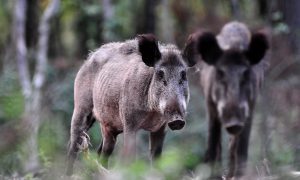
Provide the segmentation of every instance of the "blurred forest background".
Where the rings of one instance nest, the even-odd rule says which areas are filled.
[[[300,57],[300,0],[294,0],[139,0],[0,0],[0,179],[8,179],[15,177],[54,179],[64,172],[64,165],[73,105],[73,84],[76,73],[90,52],[105,43],[112,41],[121,41],[131,38],[140,33],[154,33],[160,41],[177,44],[179,48],[183,48],[188,35],[199,28],[207,28],[217,33],[226,22],[233,20],[239,20],[248,24],[251,30],[262,29],[269,34],[271,44],[270,63],[263,88],[259,96],[254,118],[249,151],[249,167],[257,178],[267,177],[276,179],[297,177],[296,171],[300,171]],[[118,153],[122,146],[122,135],[118,139],[118,143],[111,162],[111,167],[126,175],[128,179],[142,179],[146,176],[163,179],[174,179],[205,178],[209,170],[203,163],[204,152],[206,147],[207,123],[205,112],[204,100],[198,85],[197,73],[192,68],[189,74],[191,99],[188,109],[187,126],[181,131],[167,133],[163,154],[158,166],[158,170],[150,173],[148,163],[148,138],[146,133],[141,130],[138,146],[138,159],[143,159],[128,167],[118,167]],[[90,158],[81,157],[77,166],[79,177],[89,178],[91,170],[97,168],[95,151],[102,137],[97,123],[89,132],[91,139]],[[224,132],[223,165],[226,164],[227,136]]]

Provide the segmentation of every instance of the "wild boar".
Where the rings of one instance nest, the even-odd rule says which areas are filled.
[[[248,154],[248,146],[252,120],[255,103],[259,87],[263,80],[263,75],[268,63],[267,60],[263,60],[269,46],[267,37],[264,33],[257,32],[251,35],[250,31],[245,24],[238,22],[230,22],[223,27],[220,34],[216,36],[212,33],[207,31],[198,32],[190,35],[185,47],[184,56],[192,62],[198,61],[200,72],[200,84],[206,100],[207,114],[209,122],[208,146],[205,157],[205,161],[210,163],[214,167],[216,162],[221,162],[221,126],[223,125],[230,135],[229,156],[229,168],[228,177],[241,176],[246,166]]]
[[[135,155],[136,137],[136,133],[140,128],[150,132],[149,138],[150,144],[150,158],[153,159],[161,154],[167,124],[171,130],[178,130],[183,128],[185,124],[185,120],[186,110],[189,98],[189,93],[187,77],[187,68],[195,64],[183,60],[181,53],[175,45],[168,44],[166,45],[158,43],[154,35],[150,34],[144,34],[136,37],[135,39],[122,42],[109,43],[102,46],[90,55],[88,59],[81,68],[76,76],[74,88],[74,110],[71,123],[70,140],[68,155],[69,160],[68,165],[67,174],[72,174],[73,164],[77,156],[80,146],[86,137],[86,133],[96,120],[101,124],[102,141],[97,152],[101,157],[103,165],[107,167],[108,158],[113,151],[116,141],[117,135],[124,132],[124,147],[123,152],[124,157],[131,157]]]

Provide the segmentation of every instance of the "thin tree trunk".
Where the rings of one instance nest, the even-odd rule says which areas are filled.
[[[240,9],[238,0],[230,0],[230,6],[232,15],[234,18],[235,19],[240,19]]]
[[[144,24],[142,28],[142,31],[145,33],[155,33],[156,25],[155,9],[158,3],[158,0],[147,0],[145,1],[144,10],[145,14],[144,19]]]
[[[288,24],[290,31],[289,35],[292,46],[293,49],[295,53],[299,54],[300,52],[300,9],[300,1],[298,0],[279,0],[279,4],[282,9],[282,10],[284,17],[285,22]]]
[[[139,19],[137,19],[138,23],[137,24],[136,31],[138,34],[147,33],[154,33],[155,35],[156,25],[156,15],[155,11],[157,6],[160,2],[160,0],[145,0],[143,6],[142,10],[140,14],[140,17],[136,17]]]
[[[26,101],[31,96],[31,92],[32,90],[30,82],[30,77],[28,68],[27,53],[27,49],[25,41],[25,25],[26,17],[27,1],[25,0],[17,0],[15,5],[14,16],[15,17],[14,22],[14,26],[13,28],[15,32],[14,33],[14,40],[16,48],[16,57],[18,66],[19,76],[23,94]]]
[[[108,26],[108,24],[112,19],[114,15],[114,11],[112,5],[111,0],[101,0],[103,15],[103,22],[104,26],[103,31],[103,38],[104,42],[106,42],[111,41],[114,37],[115,39],[113,32],[111,32],[111,30]]]
[[[161,7],[160,18],[161,20],[159,21],[163,23],[160,24],[160,29],[159,31],[161,34],[163,38],[163,41],[168,42],[175,42],[174,33],[174,23],[172,20],[170,9],[170,0],[162,0]]]
[[[266,0],[257,0],[257,2],[259,10],[259,15],[264,18],[267,18],[269,14],[269,12],[268,1]]]
[[[16,32],[15,35],[15,39],[17,52],[17,56],[18,68],[22,90],[25,97],[25,109],[23,121],[21,122],[23,130],[25,128],[24,151],[24,161],[23,168],[25,172],[37,170],[40,166],[38,154],[38,132],[41,120],[41,100],[42,88],[44,84],[47,64],[47,57],[49,34],[49,22],[56,13],[59,7],[60,0],[52,0],[49,4],[42,16],[38,29],[38,43],[36,59],[36,65],[34,74],[32,82],[30,79],[28,66],[27,53],[27,49],[25,41],[25,25],[26,0],[17,0],[15,7],[15,24],[14,28]]]

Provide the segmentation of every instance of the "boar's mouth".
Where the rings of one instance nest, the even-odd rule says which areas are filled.
[[[178,130],[182,129],[185,125],[185,121],[181,119],[177,119],[177,120],[172,121],[168,123],[169,128],[172,130]]]

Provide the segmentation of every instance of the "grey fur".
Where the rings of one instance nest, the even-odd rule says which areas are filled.
[[[75,79],[74,94],[74,111],[72,119],[71,129],[70,144],[68,156],[69,157],[68,174],[72,174],[73,164],[78,152],[77,143],[80,143],[80,137],[82,133],[87,131],[95,119],[101,124],[101,128],[103,140],[97,152],[102,155],[102,163],[107,167],[107,160],[114,148],[118,134],[124,131],[124,157],[132,157],[135,153],[135,134],[140,128],[150,132],[150,155],[152,159],[160,155],[165,134],[165,128],[167,124],[172,128],[177,129],[181,129],[184,122],[186,107],[189,95],[187,80],[181,78],[186,74],[187,66],[182,58],[181,53],[176,46],[168,44],[157,44],[162,58],[152,67],[147,66],[143,61],[139,48],[139,41],[137,37],[136,39],[120,42],[109,43],[102,46],[98,49],[90,54],[87,60],[80,69]]]
[[[200,32],[191,35],[186,46],[185,51],[186,56],[190,58],[190,61],[198,61],[198,67],[200,70],[200,83],[206,100],[207,108],[207,112],[209,123],[208,148],[206,154],[205,161],[213,164],[218,161],[221,161],[221,125],[227,129],[231,136],[229,159],[229,168],[228,177],[239,176],[243,175],[243,172],[246,167],[248,152],[248,145],[251,127],[254,108],[257,94],[263,81],[263,76],[265,72],[268,62],[266,58],[261,60],[257,58],[263,56],[268,47],[266,37],[262,34],[252,36],[246,25],[239,22],[230,22],[223,27],[220,34],[215,37],[212,33]],[[251,56],[253,52],[259,56]],[[251,40],[253,44],[250,49]]]

